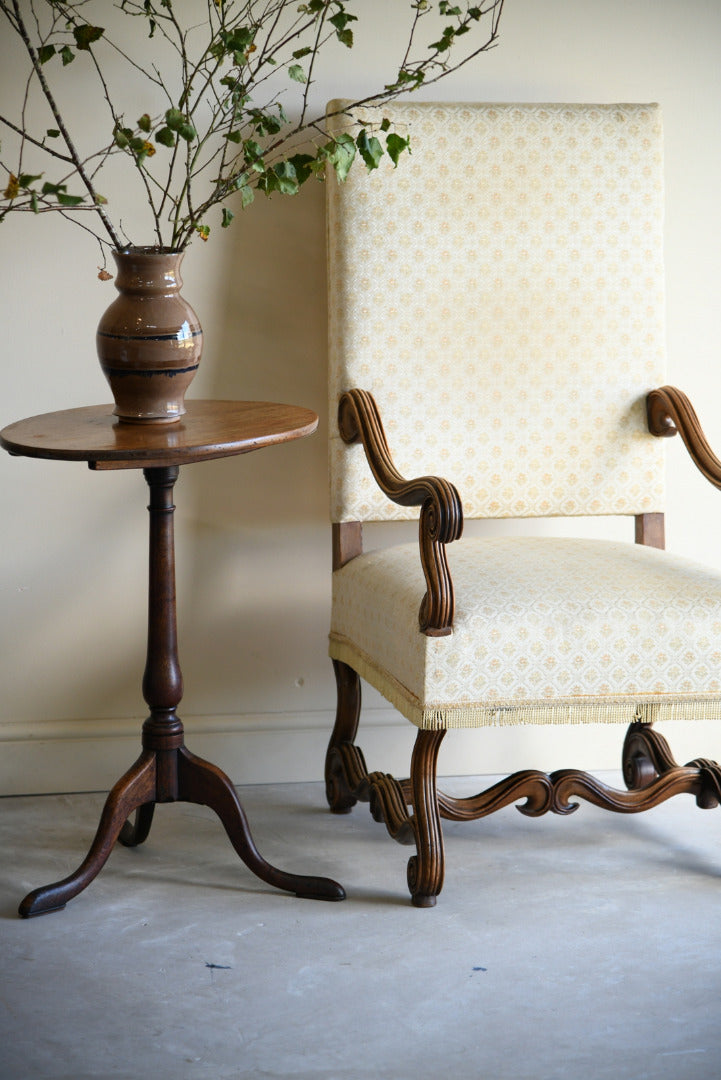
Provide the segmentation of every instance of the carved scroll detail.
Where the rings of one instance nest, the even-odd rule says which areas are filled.
[[[624,780],[629,790],[639,790],[664,773],[677,766],[667,741],[648,723],[634,722],[629,726],[625,739],[622,754],[622,764]]]
[[[636,791],[622,791],[609,787],[596,778],[584,772],[573,770],[564,770],[550,775],[555,790],[551,810],[557,814],[567,814],[577,809],[578,804],[569,801],[575,795],[603,809],[619,813],[639,813],[656,806],[677,794],[684,793],[699,794],[701,783],[698,769],[677,766]]]
[[[453,586],[444,546],[461,536],[463,524],[462,504],[456,488],[442,477],[430,476],[407,480],[400,473],[393,462],[376,402],[370,392],[354,389],[342,395],[339,405],[338,423],[341,436],[346,443],[361,441],[372,473],[381,490],[393,501],[404,506],[420,506],[419,537],[420,555],[427,591],[422,601],[419,614],[420,629],[429,636],[442,636],[451,633],[454,610]]]
[[[390,836],[399,843],[412,846],[416,841],[413,820],[408,813],[400,784],[392,775],[379,772],[369,774],[369,799],[371,813],[375,821],[385,824]]]
[[[671,437],[679,433],[694,463],[706,478],[715,486],[721,488],[721,461],[713,452],[704,433],[695,411],[686,395],[675,387],[665,386],[650,392],[647,398],[647,411],[649,432],[660,437]]]
[[[371,813],[375,821],[385,824],[390,836],[401,844],[414,844],[415,838],[411,818],[406,809],[406,802],[401,785],[392,775],[380,772],[368,773],[362,749],[352,744],[346,743],[333,750],[329,758],[331,772],[340,774],[355,800],[369,803]]]
[[[462,821],[474,820],[493,813],[525,797],[526,802],[519,810],[528,816],[540,816],[551,809],[553,798],[553,786],[548,774],[534,770],[526,770],[508,776],[477,795],[466,798],[458,798],[439,792],[438,797],[441,816],[447,820]]]
[[[574,813],[580,805],[572,798],[581,798],[601,808],[618,813],[637,813],[653,807],[682,792],[694,794],[698,799],[704,790],[705,781],[699,768],[693,765],[688,767],[674,766],[672,770],[654,778],[642,787],[629,791],[612,788],[585,771],[568,769],[546,774],[529,770],[513,774],[477,795],[466,798],[456,798],[440,793],[438,797],[441,816],[452,821],[474,820],[492,813],[523,798],[527,801],[516,808],[528,817],[538,817],[549,812],[564,816]],[[717,774],[715,782],[721,784],[721,775]]]
[[[721,801],[721,765],[708,759],[697,759],[682,767],[676,763],[665,739],[646,724],[631,724],[624,746],[624,776],[629,790],[615,789],[585,771],[569,769],[548,773],[528,769],[512,774],[472,797],[455,797],[439,791],[435,795],[441,818],[454,821],[470,821],[489,815],[509,805],[525,800],[517,809],[526,816],[539,817],[549,812],[566,816],[579,808],[572,798],[581,798],[601,808],[618,813],[638,813],[656,806],[677,794],[688,793],[695,795],[700,805],[712,807]],[[336,753],[348,785],[357,799],[370,802],[375,820],[385,822],[391,834],[402,843],[409,842],[410,832],[401,833],[401,823],[413,820],[405,808],[412,800],[411,781],[398,781],[384,773],[366,773],[362,751],[347,742]],[[429,766],[421,764],[419,775],[426,775]]]
[[[647,723],[636,722],[629,727],[624,744],[622,761],[625,781],[630,790],[638,790],[645,787],[658,777],[680,768],[674,758],[666,740]],[[697,758],[682,768],[693,771],[698,781],[694,789],[698,806],[707,809],[715,808],[721,801],[721,765],[711,759]]]
[[[721,801],[721,765],[713,760],[700,758],[694,760],[688,764],[687,768],[698,769],[701,786],[701,790],[697,796],[697,803],[701,808],[708,809],[715,808]]]
[[[454,797],[436,790],[437,756],[445,731],[418,731],[414,748],[410,779],[399,781],[387,774],[367,772],[362,752],[349,741],[335,745],[329,755],[332,770],[343,776],[341,785],[355,799],[369,801],[374,819],[385,824],[390,835],[399,843],[416,844],[416,853],[408,862],[408,883],[415,906],[432,906],[443,885],[444,849],[440,820],[467,821],[481,818],[514,803],[525,816],[538,817],[548,813],[567,816],[578,809],[580,798],[610,812],[628,814],[644,812],[681,793],[693,794],[700,808],[712,808],[721,803],[721,764],[701,757],[682,767],[675,762],[666,740],[647,723],[635,722],[628,728],[623,751],[623,769],[627,790],[617,790],[584,771],[569,769],[548,773],[527,769],[513,774],[471,797]]]

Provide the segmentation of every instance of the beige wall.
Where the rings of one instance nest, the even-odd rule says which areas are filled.
[[[185,290],[206,326],[206,354],[192,395],[286,400],[311,406],[321,414],[321,431],[313,439],[238,459],[186,468],[176,491],[181,658],[187,689],[181,709],[193,749],[224,764],[236,782],[319,778],[335,694],[326,649],[329,547],[325,493],[325,300],[323,197],[319,185],[294,198],[259,202],[207,245],[194,244],[185,260]],[[0,793],[104,788],[135,756],[143,707],[139,684],[144,659],[146,526],[144,485],[140,473],[94,474],[81,465],[1,458]],[[434,97],[482,100],[661,101],[666,128],[669,379],[693,395],[710,438],[721,447],[719,344],[718,287],[721,280],[721,63],[721,7],[716,0],[544,0],[507,0],[500,47],[436,88]],[[115,291],[97,281],[98,249],[88,237],[61,221],[15,217],[0,226],[0,324],[3,328],[0,424],[36,413],[108,399],[94,355],[94,326]],[[485,772],[523,767],[615,767],[620,731],[572,731],[524,730],[455,736],[441,766],[448,772]],[[721,498],[696,475],[677,444],[669,447],[668,547],[721,566]],[[350,66],[326,67],[314,89],[318,101],[377,88],[392,69],[407,8],[406,0],[364,0],[374,28],[359,35]],[[369,733],[363,741],[371,767],[401,768],[411,735],[379,698],[367,693]],[[681,754],[721,752],[698,726],[680,725]],[[18,83],[0,34],[0,101]],[[595,532],[630,537],[630,522],[595,523]]]

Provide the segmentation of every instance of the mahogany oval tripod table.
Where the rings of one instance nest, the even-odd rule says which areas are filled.
[[[149,489],[149,576],[147,657],[142,683],[143,697],[151,712],[142,726],[142,754],[109,792],[92,845],[79,868],[65,879],[31,891],[20,904],[19,915],[27,917],[61,909],[92,882],[106,862],[116,840],[129,847],[142,843],[148,836],[156,803],[182,801],[206,805],[217,813],[237,854],[253,873],[269,885],[309,898],[340,901],[345,895],[343,888],[331,879],[287,873],[266,862],[255,846],[244,811],[233,785],[220,768],[192,754],[185,746],[183,724],[176,712],[184,689],[178,654],[176,614],[173,489],[182,465],[244,453],[309,435],[317,428],[317,415],[306,408],[265,402],[201,401],[186,402],[187,413],[178,423],[158,425],[120,423],[112,413],[113,405],[87,407],[40,415],[10,425],[0,432],[0,445],[12,454],[46,459],[87,462],[91,469],[142,469]]]

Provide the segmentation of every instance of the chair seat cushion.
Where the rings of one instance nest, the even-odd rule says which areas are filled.
[[[721,573],[677,556],[639,545],[594,540],[514,537],[461,539],[447,549],[455,589],[456,611],[452,635],[430,638],[418,630],[418,611],[425,589],[417,543],[367,552],[334,573],[330,655],[352,666],[418,727],[429,729],[525,723],[649,721],[721,715]]]

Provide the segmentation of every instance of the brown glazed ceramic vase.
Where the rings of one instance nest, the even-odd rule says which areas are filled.
[[[117,267],[116,285],[119,294],[101,318],[97,333],[97,349],[102,369],[110,385],[116,405],[114,412],[122,421],[136,423],[171,423],[179,420],[184,413],[184,395],[197,370],[202,350],[202,330],[193,309],[180,295],[182,284],[180,269],[183,253],[164,249],[139,247],[113,253]]]

